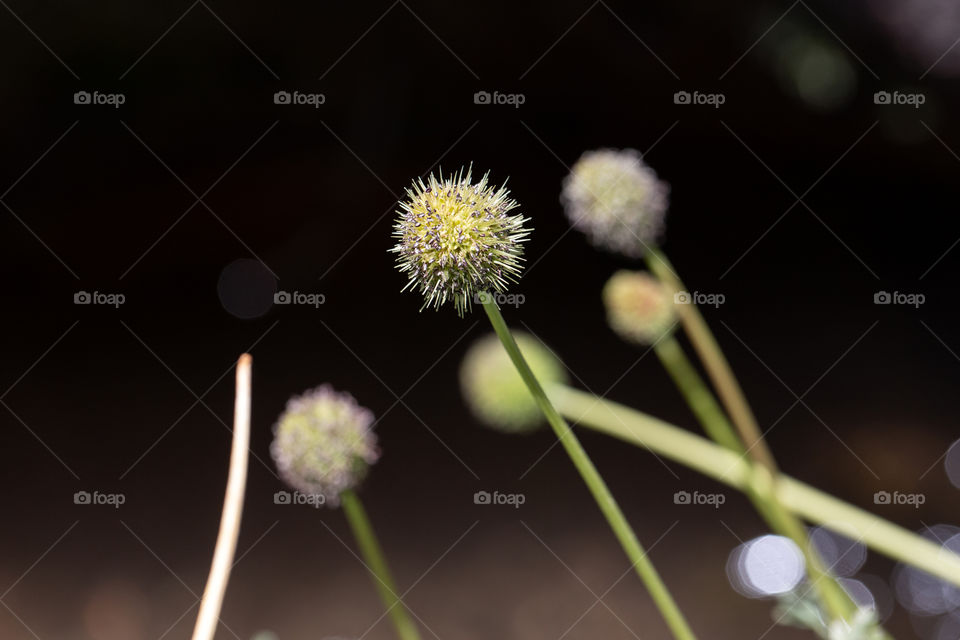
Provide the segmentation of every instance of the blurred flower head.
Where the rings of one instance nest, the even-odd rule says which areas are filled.
[[[645,272],[621,270],[617,272],[608,280],[603,289],[602,295],[609,325],[624,340],[644,345],[654,344],[666,333],[671,330],[677,321],[674,304],[669,292],[659,280]]]
[[[393,235],[397,242],[392,251],[397,254],[397,267],[409,277],[405,289],[416,289],[425,297],[424,305],[436,308],[451,300],[460,316],[472,306],[475,297],[484,292],[503,292],[509,283],[517,281],[521,272],[522,244],[530,232],[522,225],[528,220],[517,214],[509,214],[518,206],[504,186],[496,188],[488,184],[488,173],[473,184],[471,169],[437,179],[432,173],[426,182],[418,178],[406,192],[408,197],[401,204]]]
[[[836,620],[830,623],[827,636],[829,640],[883,640],[889,637],[880,626],[877,620],[877,614],[875,610],[870,608],[858,608],[850,621]]]
[[[322,495],[327,504],[338,505],[341,492],[356,487],[366,474],[369,466],[379,458],[376,436],[371,427],[375,419],[371,411],[358,405],[350,394],[336,391],[329,385],[324,385],[291,398],[274,428],[275,437],[270,451],[281,476],[289,485],[305,494]]]
[[[466,353],[460,368],[461,389],[468,406],[478,419],[491,428],[511,433],[531,431],[543,423],[542,413],[496,334],[489,334],[475,342]],[[563,365],[552,352],[533,336],[522,332],[514,332],[515,340],[533,372],[544,387],[554,384],[567,382],[567,375]]]
[[[563,183],[561,201],[572,226],[584,233],[595,246],[635,258],[643,255],[649,246],[656,244],[663,231],[665,214],[668,206],[669,188],[642,159],[638,151],[630,149],[621,150],[603,149],[584,153],[576,163]]]

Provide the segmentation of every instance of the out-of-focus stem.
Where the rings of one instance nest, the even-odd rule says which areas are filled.
[[[360,550],[365,563],[372,574],[374,584],[401,640],[420,640],[420,635],[405,605],[400,599],[384,554],[374,532],[372,525],[360,500],[353,490],[345,490],[340,496],[342,507]]]
[[[775,476],[777,471],[775,461],[764,440],[752,411],[726,358],[696,305],[692,303],[676,305],[681,322],[725,408],[744,443],[748,454],[756,462],[764,466]],[[649,268],[668,288],[671,294],[687,290],[665,255],[657,250],[650,250],[645,257]]]
[[[759,513],[775,532],[791,539],[802,552],[808,567],[813,588],[833,618],[846,619],[855,612],[856,606],[822,562],[819,554],[812,544],[801,522],[789,511],[782,506],[773,490],[774,478],[764,466],[758,466],[757,471],[763,470],[767,472],[766,482],[752,482],[747,488],[747,494]],[[671,335],[659,340],[654,347],[655,352],[708,435],[716,442],[740,454],[744,454],[744,447],[727,417],[675,338]]]
[[[684,353],[676,338],[671,335],[663,338],[654,345],[654,351],[695,415],[711,439],[733,451],[743,452],[744,447],[740,439],[730,426],[726,416],[716,402],[711,392],[707,389],[699,375]]]
[[[196,640],[213,640],[233,562],[241,521],[247,474],[250,430],[251,380],[252,357],[244,353],[239,359],[236,366],[236,384],[233,433],[229,472],[218,535],[211,567],[192,638]]]
[[[563,385],[550,385],[547,389],[549,398],[560,413],[574,423],[618,438],[681,464],[745,493],[751,485],[759,486],[769,482],[769,475],[764,468],[753,465],[735,452],[650,415]],[[867,546],[895,560],[915,567],[960,587],[960,556],[915,533],[786,475],[781,475],[772,487],[780,503],[795,515],[845,536],[862,540]]]

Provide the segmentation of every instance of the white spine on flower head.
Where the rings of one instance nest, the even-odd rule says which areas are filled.
[[[436,308],[451,300],[460,315],[471,308],[474,298],[484,293],[500,293],[519,278],[522,268],[522,244],[530,233],[523,225],[528,219],[510,212],[519,206],[504,186],[497,188],[488,184],[488,174],[473,184],[471,168],[439,178],[431,174],[426,182],[418,178],[407,191],[407,199],[401,203],[393,234],[397,244],[390,250],[397,254],[397,266],[409,279],[404,289],[417,289],[424,297],[424,305]]]

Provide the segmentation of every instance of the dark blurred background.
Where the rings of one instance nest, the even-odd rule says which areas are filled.
[[[367,3],[57,3],[5,0],[1,10],[0,229],[4,310],[2,396],[0,638],[127,640],[189,637],[213,548],[227,470],[235,358],[246,349],[254,355],[254,430],[249,485],[238,555],[218,637],[387,638],[392,634],[339,511],[273,504],[280,484],[268,456],[272,424],[289,396],[326,381],[350,392],[378,415],[383,456],[361,491],[408,602],[432,638],[665,638],[667,631],[569,462],[549,431],[514,439],[484,429],[465,411],[455,377],[469,342],[488,331],[483,314],[458,318],[452,308],[422,312],[387,253],[396,202],[413,177],[469,164],[508,184],[533,225],[520,309],[506,308],[507,322],[537,334],[563,357],[579,385],[695,430],[695,423],[653,357],[620,343],[605,324],[598,290],[615,269],[637,265],[595,250],[567,226],[558,201],[561,179],[585,149],[635,147],[673,188],[665,248],[692,291],[723,294],[725,304],[705,310],[786,472],[913,529],[960,522],[943,459],[955,437],[960,367],[956,296],[960,132],[953,114],[960,105],[960,6],[943,0],[761,3],[495,2],[469,6],[416,0]],[[652,454],[585,432],[583,439],[701,638],[810,637],[772,624],[770,600],[748,600],[731,589],[724,567],[731,549],[765,531],[744,498]],[[951,638],[948,616],[913,615],[897,604],[887,624],[899,637]],[[886,600],[894,563],[871,553],[864,568]],[[677,490],[725,493],[722,508],[673,504]],[[522,508],[473,504],[478,490],[525,494]],[[922,507],[873,504],[876,491],[924,494]],[[122,507],[73,504],[77,491],[124,495]],[[323,295],[323,305],[272,305],[278,291]],[[873,304],[880,291],[924,295],[922,306]],[[74,304],[81,291],[107,304]]]

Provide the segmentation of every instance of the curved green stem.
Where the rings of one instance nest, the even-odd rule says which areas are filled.
[[[759,513],[775,532],[791,539],[803,553],[810,575],[812,587],[833,618],[848,619],[856,610],[856,605],[831,574],[811,542],[801,522],[780,503],[772,486],[776,479],[771,475],[768,482],[748,485],[746,493]],[[716,442],[740,454],[746,453],[744,447],[727,417],[675,338],[667,335],[654,346],[657,355],[708,435]]]
[[[584,481],[641,579],[646,586],[676,640],[696,640],[694,635],[683,615],[633,531],[612,494],[570,427],[554,407],[520,351],[497,306],[490,296],[483,296],[483,305],[493,327],[514,365]]]
[[[730,366],[712,333],[696,306],[692,304],[676,305],[682,324],[725,408],[746,446],[747,453],[758,463],[766,467],[772,474],[776,475],[776,466],[772,455],[767,446],[751,409]],[[648,268],[674,293],[687,290],[663,252],[652,250],[645,255]]]
[[[384,555],[365,510],[358,496],[350,489],[340,495],[341,505],[358,544],[362,557],[372,575],[374,584],[391,618],[398,636],[402,640],[420,640],[420,635],[397,591]]]
[[[710,438],[729,449],[742,453],[745,447],[734,431],[722,410],[717,404],[711,392],[706,387],[696,370],[684,353],[677,340],[671,335],[663,338],[654,345],[654,351],[669,375]]]
[[[751,485],[760,486],[769,476],[765,469],[752,465],[736,453],[664,421],[624,406],[563,385],[551,385],[548,389],[550,399],[560,412],[573,422],[613,436],[686,466],[735,489],[746,492]],[[867,546],[893,559],[915,567],[960,587],[960,556],[908,530],[786,475],[781,475],[773,488],[781,504],[795,515],[856,540],[862,540]]]

